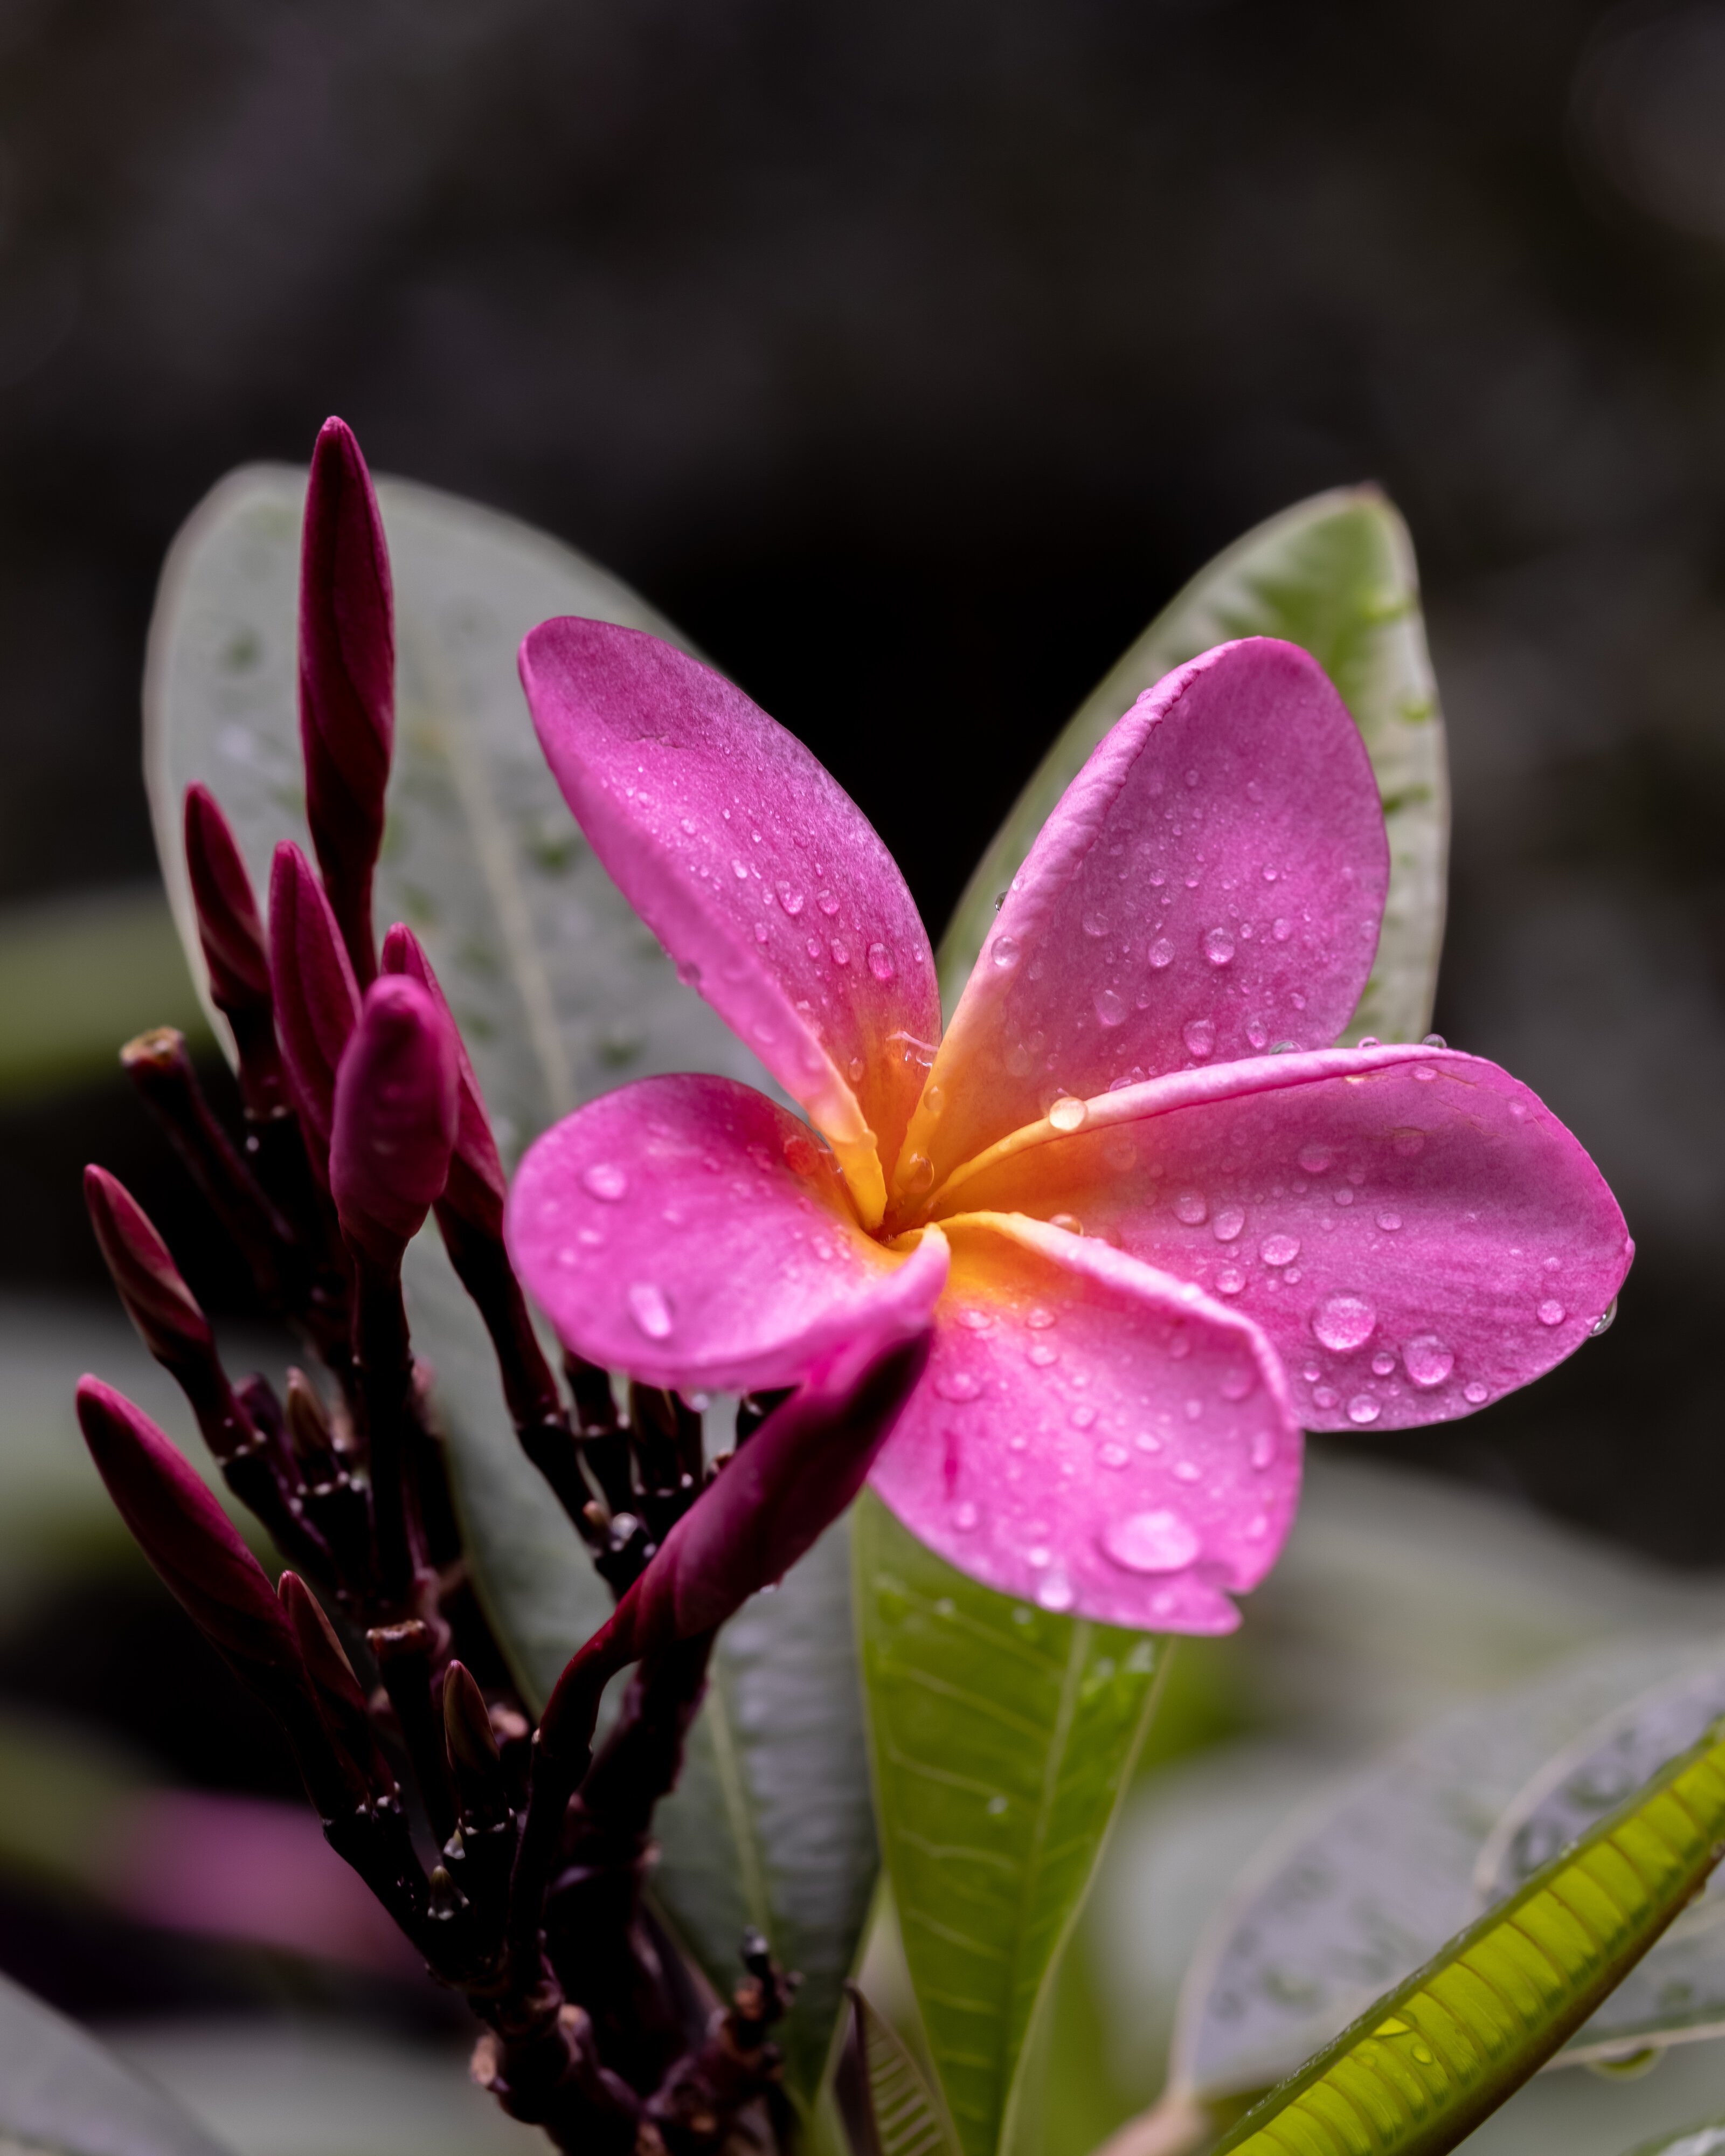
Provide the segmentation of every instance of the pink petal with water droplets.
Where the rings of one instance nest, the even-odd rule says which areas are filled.
[[[716,1076],[687,1075],[647,1079],[596,1101],[563,1120],[529,1148],[510,1190],[506,1235],[517,1269],[567,1345],[593,1363],[683,1390],[763,1390],[797,1383],[822,1358],[879,1322],[901,1331],[932,1310],[946,1274],[947,1248],[936,1231],[908,1252],[888,1250],[859,1229],[835,1161],[798,1118],[744,1085]]]
[[[1255,1319],[1285,1360],[1301,1422],[1311,1430],[1397,1429],[1454,1419],[1536,1378],[1573,1353],[1612,1303],[1634,1250],[1618,1205],[1584,1147],[1527,1089],[1491,1062],[1449,1051],[1388,1046],[1263,1059],[1224,1070],[1180,1075],[1090,1101],[1084,1129],[1064,1137],[1045,1124],[954,1183],[939,1210],[1009,1204],[1045,1217],[1060,1212]]]
[[[932,1077],[946,1096],[941,1116],[915,1118],[905,1152],[932,1160],[937,1180],[958,1162],[1039,1116],[1056,1091],[1089,1096],[1136,1070],[1142,1077],[1243,1056],[1284,1040],[1310,1048],[1332,1041],[1353,1013],[1373,960],[1388,876],[1388,854],[1377,785],[1357,728],[1317,661],[1287,643],[1257,638],[1219,647],[1173,673],[1145,694],[1101,742],[1050,817],[1009,891],[965,989]]]
[[[1302,1447],[1279,1362],[1254,1325],[1185,1285],[1100,1244],[1014,1215],[978,1214],[946,1223],[953,1256],[929,1370],[876,1462],[871,1484],[907,1527],[959,1569],[1001,1591],[1099,1620],[1167,1631],[1223,1633],[1239,1622],[1228,1595],[1255,1586],[1276,1558],[1297,1503]]]
[[[721,676],[655,637],[606,624],[566,618],[536,628],[521,646],[521,677],[547,760],[581,826],[611,875],[696,986],[839,1150],[867,1224],[878,1223],[885,1183],[939,1034],[938,995],[927,935],[897,866],[862,814],[809,751]]]

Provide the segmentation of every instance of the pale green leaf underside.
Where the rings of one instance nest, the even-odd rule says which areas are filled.
[[[1532,1876],[1517,1893],[1486,1912],[1368,2011],[1216,2144],[1219,2156],[1443,2156],[1502,2102],[1601,2005],[1710,1875],[1725,1844],[1725,1745],[1716,1729]]]
[[[1641,2143],[1626,2156],[1725,2156],[1725,2121],[1717,2121],[1685,2128],[1674,2137],[1662,2135],[1656,2139]]]
[[[398,653],[398,735],[376,900],[379,927],[404,918],[424,940],[461,1024],[506,1157],[511,1159],[550,1122],[584,1099],[649,1072],[704,1069],[762,1083],[759,1065],[675,971],[583,840],[542,757],[516,674],[518,642],[542,619],[571,613],[616,621],[682,642],[675,629],[608,572],[543,534],[475,506],[397,480],[377,482],[395,579]],[[806,2092],[819,2069],[877,1870],[843,1551],[822,1548],[726,1631],[708,1702],[691,1735],[684,1786],[659,1815],[664,1851],[655,1891],[723,1992],[736,1980],[742,1924],[757,1922],[806,1981],[783,2035],[793,2083]],[[189,954],[203,978],[178,833],[184,786],[202,778],[228,812],[261,894],[278,839],[306,839],[296,716],[295,613],[303,473],[257,466],[231,475],[193,516],[170,556],[152,627],[146,701],[146,768],[163,871]],[[508,1431],[486,1337],[429,1228],[409,1255],[415,1343],[433,1362],[478,1584],[524,1692],[536,1702],[610,1605],[577,1537]]]
[[[865,2070],[880,2156],[960,2156],[957,2145],[937,2093],[930,2088],[918,2064],[892,2027],[859,1993],[855,1999],[863,2045]]]
[[[944,1564],[866,1493],[855,1511],[856,1594],[881,1842],[902,1924],[904,1948],[944,2097],[967,2156],[990,2156],[1010,2140],[1026,2040],[1081,1902],[1151,1712],[1163,1648],[1154,1638],[1044,1611],[984,1589]]]
[[[1546,1764],[1650,1687],[1689,1681],[1717,1667],[1717,1643],[1701,1640],[1596,1650],[1551,1673],[1449,1718],[1368,1767],[1294,1822],[1265,1851],[1207,1930],[1186,1978],[1170,2062],[1170,2082],[1204,2100],[1266,2087],[1289,2072],[1383,1990],[1417,1967],[1478,1909],[1476,1873],[1495,1827]],[[1681,1948],[1675,1938],[1656,1948],[1646,1971]]]
[[[1413,551],[1402,518],[1375,488],[1339,489],[1303,501],[1254,529],[1201,570],[1126,653],[1073,717],[1039,767],[968,882],[937,955],[944,1005],[950,1014],[985,938],[997,905],[1049,814],[1098,742],[1145,690],[1175,666],[1221,642],[1255,634],[1280,637],[1308,649],[1327,670],[1359,727],[1379,783],[1391,855],[1391,878],[1376,963],[1345,1039],[1419,1040],[1429,1029],[1444,924],[1449,803],[1442,724],[1424,630]]]
[[[219,2144],[165,2095],[135,2076],[91,2037],[8,1979],[0,1975],[0,2151],[54,2152],[54,2156],[227,2156]]]

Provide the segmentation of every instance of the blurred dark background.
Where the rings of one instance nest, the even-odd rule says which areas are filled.
[[[1286,0],[1074,0],[815,9],[791,1],[6,0],[0,6],[0,897],[15,901],[148,875],[153,860],[137,763],[138,678],[155,576],[174,529],[222,472],[248,458],[302,459],[327,412],[352,421],[374,465],[502,506],[619,569],[821,754],[886,836],[937,932],[974,858],[1059,722],[1183,578],[1255,520],[1330,484],[1377,478],[1407,515],[1420,557],[1455,778],[1453,911],[1437,1024],[1453,1043],[1507,1062],[1578,1130],[1618,1189],[1641,1248],[1617,1327],[1550,1381],[1443,1434],[1376,1448],[1495,1486],[1680,1564],[1725,1561],[1725,1453],[1712,1357],[1725,1317],[1725,4],[1606,8],[1569,0],[1289,7]],[[174,1174],[118,1083],[0,1107],[4,1286],[96,1293],[74,1170],[95,1152],[190,1234]],[[188,1271],[218,1304],[243,1310],[220,1256],[194,1246]],[[42,1640],[6,1648],[7,1674],[42,1667]]]

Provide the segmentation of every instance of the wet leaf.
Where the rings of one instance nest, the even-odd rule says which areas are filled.
[[[882,1847],[902,1922],[904,1948],[946,2102],[967,2156],[992,2156],[1014,2133],[1028,2041],[1090,1882],[1153,1709],[1164,1645],[1153,1637],[1043,1611],[983,1588],[944,1564],[866,1493],[855,1511],[857,1602]]]
[[[1205,567],[1160,613],[1080,708],[1039,766],[968,885],[937,955],[944,1003],[950,1012],[986,937],[996,906],[1050,813],[1097,743],[1142,692],[1173,668],[1217,644],[1250,634],[1277,636],[1304,647],[1325,667],[1358,725],[1378,777],[1391,850],[1391,880],[1376,964],[1345,1039],[1420,1040],[1429,1028],[1444,923],[1449,803],[1442,723],[1425,640],[1412,547],[1400,516],[1375,488],[1336,490],[1298,504],[1254,529]]]

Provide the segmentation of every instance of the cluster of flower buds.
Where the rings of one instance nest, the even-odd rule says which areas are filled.
[[[567,1358],[562,1386],[542,1349],[503,1242],[505,1175],[474,1072],[429,959],[404,926],[374,942],[372,891],[393,736],[393,619],[388,557],[371,481],[352,432],[332,419],[318,437],[305,511],[300,613],[300,707],[313,865],[290,843],[275,850],[265,927],[235,835],[207,788],[187,790],[184,839],[211,995],[232,1029],[244,1128],[234,1136],[207,1101],[180,1035],[164,1029],[128,1044],[121,1061],[232,1240],[264,1303],[300,1341],[305,1368],[230,1382],[209,1323],[148,1217],[110,1173],[86,1171],[90,1216],[121,1297],[151,1353],[178,1382],[229,1490],[259,1519],[291,1568],[270,1581],[201,1478],[144,1413],[95,1377],[80,1385],[80,1422],[109,1492],[162,1578],[236,1674],[280,1721],[331,1844],[358,1871],[444,1982],[464,1991],[486,2025],[474,2069],[508,2110],[568,2149],[696,2154],[722,2147],[746,2106],[775,2100],[774,2023],[791,1984],[752,1933],[733,2002],[712,2014],[640,1898],[655,1805],[675,1784],[716,1629],[748,1595],[780,1576],[854,1496],[927,1359],[926,1337],[874,1341],[790,1397],[744,1405],[726,1471],[704,1460],[701,1416],[675,1395],[632,1384],[620,1411],[608,1373]],[[519,1438],[620,1600],[613,1618],[572,1660],[536,1732],[470,1586],[425,1367],[414,1360],[401,1279],[405,1250],[430,1216],[495,1344],[503,1404]],[[589,1750],[603,1684],[627,1663],[640,1666],[599,1756]]]

